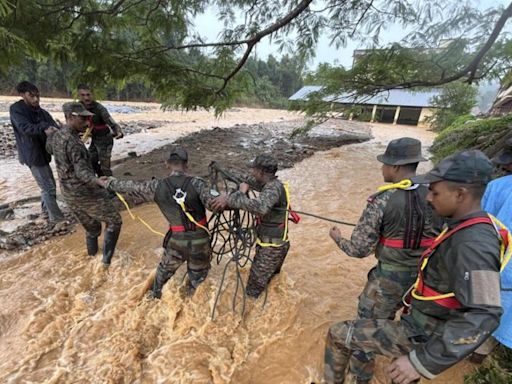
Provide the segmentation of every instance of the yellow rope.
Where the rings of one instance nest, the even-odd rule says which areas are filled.
[[[115,192],[120,201],[124,204],[129,214],[133,220],[138,220],[150,230],[150,231],[163,237],[166,235],[152,228],[148,223],[138,216],[132,213],[132,212],[128,204],[125,199],[120,193],[116,192]]]
[[[407,179],[404,179],[397,183],[389,184],[378,187],[378,191],[381,192],[392,189],[406,189],[410,188],[413,184],[411,180]]]

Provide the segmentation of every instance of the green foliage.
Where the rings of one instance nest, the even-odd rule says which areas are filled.
[[[272,69],[279,69],[277,63],[267,63],[270,71],[266,80],[279,89],[281,95],[289,95],[299,84],[294,74],[296,62],[303,63],[314,55],[315,47],[322,34],[328,34],[335,46],[344,45],[348,40],[373,41],[374,47],[360,58],[351,70],[332,68],[319,75],[327,80],[325,91],[336,94],[346,91],[358,96],[372,94],[378,90],[414,86],[433,79],[449,79],[468,64],[472,58],[466,52],[474,52],[484,45],[492,27],[504,11],[496,6],[483,11],[456,0],[437,0],[422,2],[374,0],[352,1],[274,0],[270,1],[232,0],[0,0],[0,74],[4,76],[13,66],[22,64],[27,57],[59,67],[73,63],[66,76],[70,90],[79,82],[87,82],[97,89],[113,87],[120,89],[133,82],[151,87],[153,95],[163,101],[167,107],[194,108],[215,108],[218,113],[249,93],[254,80],[243,68],[254,46],[268,36],[283,49],[293,53],[290,63],[291,72],[277,75]],[[512,46],[501,36],[475,69],[463,74],[477,77],[498,76],[508,64]],[[217,11],[218,20],[224,27],[218,40],[211,36],[200,36],[194,26],[195,17],[209,7]],[[392,22],[412,31],[402,42],[384,47],[379,45],[380,31]],[[443,49],[437,48],[440,42],[448,38],[453,42]]]
[[[465,377],[464,384],[486,384],[490,383],[495,384],[508,384],[512,382],[512,350],[500,344],[492,354],[488,357],[486,359],[483,365],[469,375]]]
[[[512,116],[496,118],[476,119],[472,117],[467,118],[461,117],[455,121],[452,125],[440,133],[436,138],[430,150],[434,157],[434,162],[438,162],[443,158],[458,151],[477,147],[484,151],[493,145],[510,130],[512,123]]]
[[[440,132],[454,123],[459,116],[463,115],[467,115],[476,104],[477,89],[471,85],[458,82],[454,82],[443,86],[441,94],[432,98],[432,106],[436,108],[432,116],[428,118],[434,131]]]

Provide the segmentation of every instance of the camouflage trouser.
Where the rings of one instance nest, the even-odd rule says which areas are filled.
[[[368,275],[368,281],[364,289],[359,298],[357,319],[386,319],[393,320],[397,311],[402,308],[402,297],[414,282],[417,276],[417,271],[414,267],[410,269],[397,267],[379,263],[376,267],[371,270]],[[368,353],[358,350],[354,350],[350,362],[350,372],[361,382],[369,382],[373,376],[374,366],[374,357],[373,353]]]
[[[374,353],[393,358],[408,354],[413,348],[415,344],[412,339],[418,334],[411,330],[407,325],[400,321],[387,320],[382,319],[378,320],[360,320],[346,321],[334,324],[330,328],[327,336],[325,353],[324,358],[324,379],[326,384],[342,384],[345,380],[346,370],[351,356],[352,350],[358,350],[367,353]]]
[[[98,176],[112,176],[111,165],[111,154],[113,146],[113,136],[109,133],[102,136],[93,136],[91,143],[88,149],[90,156],[92,165],[95,172]]]
[[[258,297],[265,289],[272,277],[280,272],[282,266],[290,246],[289,242],[288,242],[279,247],[262,247],[258,245],[256,247],[256,253],[253,262],[251,266],[250,273],[246,289],[246,295],[253,297]]]
[[[187,261],[187,270],[189,281],[189,287],[195,289],[200,283],[206,279],[210,267],[211,255],[210,238],[208,237],[192,240],[173,239],[172,237],[168,243],[161,260],[157,268],[153,289],[153,294],[157,297],[161,297],[161,291],[164,285],[175,273],[180,266]]]
[[[72,212],[83,226],[87,232],[87,236],[94,237],[98,237],[101,233],[101,222],[106,222],[106,230],[113,231],[117,231],[121,228],[122,222],[121,216],[106,193],[104,195],[97,198],[83,198],[78,197],[70,199],[71,198],[65,198],[67,204]]]

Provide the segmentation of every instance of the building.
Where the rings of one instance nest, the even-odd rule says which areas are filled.
[[[434,108],[432,104],[432,97],[440,95],[440,90],[422,91],[414,91],[396,89],[383,92],[371,97],[361,97],[356,100],[346,94],[325,96],[323,100],[328,103],[331,103],[333,109],[342,111],[346,109],[349,120],[356,119],[365,121],[386,123],[415,125],[421,127],[429,127],[430,125],[426,118],[432,115]],[[322,86],[305,86],[289,98],[290,101],[307,101],[310,94],[321,90]]]
[[[502,88],[498,93],[494,101],[490,111],[491,115],[498,115],[498,116],[510,114],[512,111],[512,83],[507,86]]]

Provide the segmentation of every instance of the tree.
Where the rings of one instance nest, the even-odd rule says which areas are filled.
[[[5,72],[28,56],[40,59],[52,59],[59,63],[74,63],[78,66],[71,76],[71,83],[85,81],[97,86],[127,82],[133,78],[142,78],[151,85],[155,93],[166,105],[186,108],[213,107],[219,112],[228,107],[252,80],[244,68],[255,46],[266,37],[305,60],[313,55],[315,46],[321,34],[329,34],[335,47],[343,44],[348,40],[373,41],[372,49],[350,70],[333,72],[340,78],[331,77],[329,86],[359,95],[377,92],[384,89],[439,85],[460,79],[469,82],[501,73],[510,64],[506,55],[511,49],[501,32],[512,13],[512,4],[505,9],[497,7],[482,12],[456,0],[409,1],[399,0],[201,0],[0,0],[0,46],[4,54],[0,56],[0,68]],[[191,27],[194,17],[210,6],[217,7],[220,22],[225,26],[218,41],[206,40]],[[380,31],[391,22],[413,29],[403,41],[383,50],[379,43]],[[447,38],[453,41],[446,49],[438,50],[439,42]],[[193,50],[200,50],[202,55],[195,55]]]
[[[441,95],[432,97],[432,106],[437,108],[429,120],[433,129],[438,132],[443,130],[452,125],[458,117],[469,114],[471,110],[477,103],[476,99],[477,89],[471,85],[459,82],[454,82],[443,86]]]

